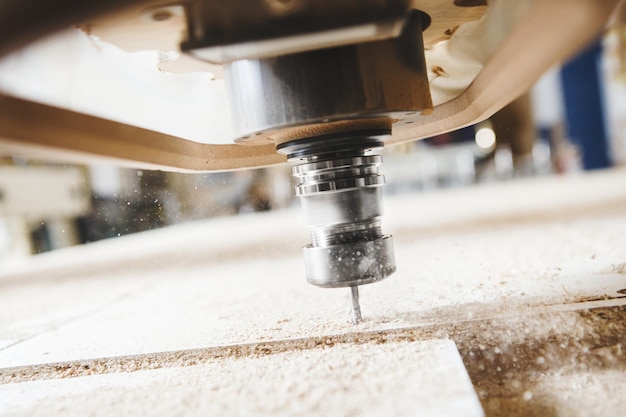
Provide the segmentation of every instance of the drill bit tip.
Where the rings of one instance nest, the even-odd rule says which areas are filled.
[[[351,286],[351,299],[350,297],[351,304],[352,320],[355,325],[359,324],[362,320],[359,298],[358,286]]]

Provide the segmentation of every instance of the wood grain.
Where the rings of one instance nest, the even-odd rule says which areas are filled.
[[[217,171],[268,165],[286,161],[283,155],[276,154],[274,145],[255,147],[236,145],[206,145],[145,129],[25,100],[0,95],[0,154],[9,155],[14,154],[27,156],[33,158],[57,159],[72,162],[85,163],[103,158],[127,165],[156,169],[180,171]]]

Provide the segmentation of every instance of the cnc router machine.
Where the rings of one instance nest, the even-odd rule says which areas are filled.
[[[290,162],[311,242],[303,250],[307,281],[319,287],[350,287],[353,323],[361,321],[358,286],[381,281],[396,271],[393,237],[382,229],[382,159],[376,152],[383,147],[424,138],[481,122],[525,92],[545,71],[571,57],[602,33],[619,2],[611,0],[491,1],[392,0],[358,1],[271,0],[219,1],[206,0],[172,1],[3,1],[0,16],[0,52],[15,65],[15,82],[6,73],[0,103],[0,146],[2,153],[77,162],[107,160],[133,167],[190,172],[235,170]],[[228,105],[227,117],[195,130],[175,123],[153,123],[118,112],[98,96],[75,101],[68,97],[80,59],[69,53],[65,63],[69,76],[49,80],[50,86],[30,84],[21,72],[27,67],[37,76],[45,77],[46,67],[33,68],[28,49],[36,56],[46,50],[37,40],[72,26],[73,35],[97,44],[112,44],[128,52],[159,50],[158,68],[174,77],[200,73],[204,76],[198,87],[207,92],[207,113]],[[164,118],[184,120],[182,111]],[[124,92],[110,91],[113,97]]]
[[[8,151],[35,155],[43,151],[48,157],[59,154],[66,159],[82,154],[106,157],[155,168],[196,171],[237,169],[291,161],[311,240],[303,250],[308,282],[321,287],[351,287],[355,323],[360,320],[357,286],[378,281],[395,272],[393,239],[381,230],[383,176],[378,172],[383,159],[371,152],[386,145],[423,138],[479,122],[524,92],[545,70],[571,56],[604,29],[616,2],[578,1],[574,2],[440,1],[293,1],[270,0],[237,2],[192,1],[179,3],[151,1],[90,4],[71,2],[6,2],[2,17],[2,51],[6,54],[48,32],[72,24],[79,30],[129,51],[161,50],[160,69],[177,73],[209,71],[216,86],[210,93],[228,100],[231,109],[233,128],[228,137],[181,138],[83,114],[99,110],[50,95],[46,99],[57,107],[5,95],[2,99],[2,146]]]

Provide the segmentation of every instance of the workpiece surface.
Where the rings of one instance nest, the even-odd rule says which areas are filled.
[[[589,415],[590,406],[619,411],[626,405],[624,341],[626,270],[626,170],[617,170],[567,177],[557,177],[387,198],[383,229],[395,236],[398,271],[385,281],[360,288],[364,322],[356,327],[349,322],[349,290],[316,288],[306,285],[300,247],[308,240],[298,209],[209,220],[81,246],[35,257],[23,264],[4,265],[0,273],[0,384],[0,399],[9,407],[15,391],[23,398],[14,415],[28,415],[38,404],[59,405],[50,415],[68,415],[83,398],[93,398],[94,404],[106,402],[124,390],[141,402],[168,392],[164,404],[201,404],[215,380],[202,387],[204,375],[229,375],[215,369],[231,369],[234,384],[259,399],[269,387],[248,382],[247,373],[286,390],[286,379],[294,378],[298,389],[305,387],[302,378],[320,378],[342,385],[354,370],[350,360],[372,358],[367,381],[384,386],[386,380],[398,378],[411,387],[421,366],[411,365],[413,348],[430,355],[434,352],[423,341],[452,339],[458,348],[487,415],[545,415],[546,410],[569,410],[568,415]],[[349,409],[351,394],[346,394],[345,406],[331,401],[339,415],[378,415],[372,409]],[[416,407],[407,391],[391,390],[386,400]],[[337,367],[337,381],[316,366],[317,360]],[[253,408],[261,414],[274,414],[270,409]]]
[[[143,415],[147,409],[158,405],[160,415],[206,415],[329,416],[341,409],[345,415],[383,415],[455,416],[480,417],[484,415],[479,402],[454,343],[449,340],[431,340],[422,342],[404,342],[379,345],[343,345],[257,357],[229,358],[200,365],[65,379],[54,381],[38,381],[0,386],[0,396],[6,396],[5,411],[19,415],[48,416],[50,412],[66,410],[65,414],[77,416]]]

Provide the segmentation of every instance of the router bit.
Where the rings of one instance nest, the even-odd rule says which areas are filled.
[[[353,324],[359,324],[362,319],[360,307],[359,298],[358,286],[350,286],[351,290],[351,309]]]

